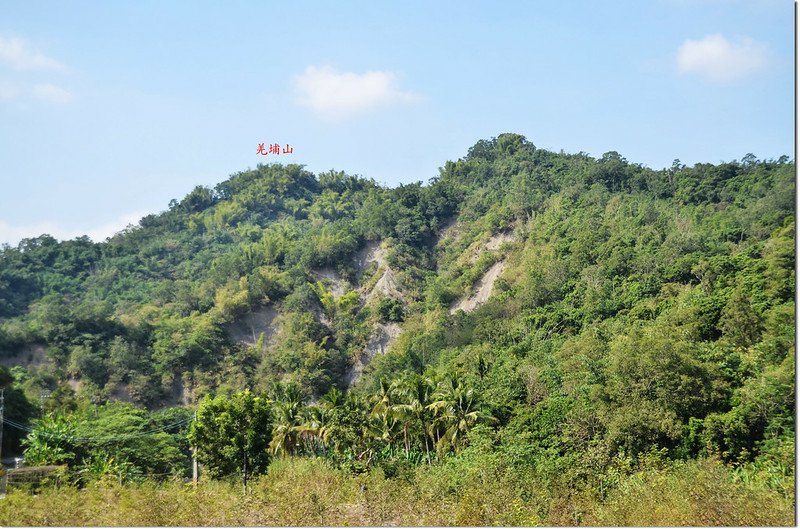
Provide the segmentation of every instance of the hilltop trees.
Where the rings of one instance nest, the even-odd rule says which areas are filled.
[[[450,304],[479,277],[493,256],[486,254],[467,267],[456,258],[486,232],[496,233],[521,225],[528,240],[516,250],[520,281],[498,280],[512,302],[528,310],[559,304],[576,318],[569,325],[612,317],[658,291],[665,283],[690,284],[700,277],[712,289],[710,280],[743,260],[730,261],[723,255],[735,244],[760,253],[755,244],[771,239],[753,273],[769,279],[768,285],[751,284],[722,306],[723,332],[731,343],[753,345],[765,321],[763,291],[788,301],[794,291],[792,234],[770,238],[792,211],[792,166],[786,159],[761,161],[749,156],[739,162],[689,167],[678,163],[662,171],[647,169],[611,151],[596,160],[583,153],[573,155],[545,151],[516,134],[479,141],[462,160],[447,163],[428,184],[410,183],[389,190],[368,179],[332,171],[315,176],[299,166],[262,165],[233,175],[212,189],[199,186],[165,211],[97,245],[85,238],[60,243],[45,234],[0,251],[0,351],[11,353],[37,342],[46,346],[50,360],[43,375],[63,382],[66,374],[83,380],[85,392],[103,400],[124,387],[138,404],[159,406],[183,376],[206,380],[210,388],[222,384],[220,365],[243,351],[226,336],[226,325],[265,305],[279,306],[289,320],[322,304],[328,317],[334,305],[322,294],[315,300],[309,271],[323,267],[336,271],[354,287],[347,310],[339,310],[323,346],[321,332],[306,332],[291,349],[305,354],[288,354],[265,370],[247,369],[243,375],[252,387],[265,386],[291,372],[318,397],[337,384],[369,330],[364,324],[375,311],[386,321],[400,322],[429,309]],[[365,311],[357,290],[372,279],[354,266],[353,258],[366,244],[382,240],[405,299],[386,297]],[[458,218],[460,237],[437,248],[441,227]],[[57,384],[38,381],[40,389],[54,390]]]

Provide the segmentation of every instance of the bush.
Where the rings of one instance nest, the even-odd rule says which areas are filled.
[[[405,311],[403,305],[400,301],[393,298],[382,298],[378,304],[378,313],[384,321],[401,322],[405,319]]]

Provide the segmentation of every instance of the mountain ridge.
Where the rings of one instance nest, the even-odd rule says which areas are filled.
[[[740,162],[673,167],[657,171],[629,162],[613,151],[600,158],[541,150],[516,133],[478,142],[457,162],[447,162],[431,181],[384,188],[372,180],[332,171],[314,175],[296,165],[265,165],[233,175],[212,189],[199,186],[163,213],[143,217],[138,226],[95,244],[84,238],[59,243],[44,235],[0,251],[0,356],[16,358],[27,347],[46,347],[47,361],[32,364],[23,359],[12,370],[32,397],[44,390],[66,394],[80,386],[79,398],[110,399],[121,396],[143,405],[188,404],[202,395],[251,387],[264,390],[277,383],[297,382],[307,398],[317,398],[334,386],[346,390],[363,370],[365,379],[356,386],[373,389],[379,377],[446,366],[465,369],[476,348],[494,348],[504,364],[526,346],[529,362],[556,343],[568,343],[592,327],[653,325],[675,302],[701,287],[713,293],[709,307],[692,308],[702,330],[690,335],[700,344],[729,340],[718,319],[731,302],[732,287],[709,284],[710,279],[746,273],[739,263],[750,258],[761,269],[785,238],[793,217],[793,162],[745,158]],[[745,313],[756,312],[754,336],[763,336],[766,322],[794,289],[778,264],[777,276],[739,287]],[[273,311],[269,322],[252,320],[247,338],[242,323],[261,311]],[[770,295],[752,285],[768,282]],[[504,376],[520,383],[518,373],[507,372]],[[718,260],[733,263],[716,270]]]

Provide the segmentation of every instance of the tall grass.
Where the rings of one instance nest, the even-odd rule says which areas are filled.
[[[97,482],[81,490],[73,487],[44,488],[36,495],[14,490],[0,501],[0,522],[3,526],[40,525],[149,526],[324,525],[794,525],[794,500],[764,487],[736,482],[725,467],[714,461],[689,462],[658,470],[649,470],[629,476],[604,499],[590,490],[547,490],[511,476],[499,476],[476,469],[467,476],[448,476],[447,466],[413,469],[398,477],[387,479],[380,470],[356,476],[332,468],[319,459],[288,459],[273,462],[267,474],[256,480],[246,496],[238,483],[204,481],[196,486],[178,482],[156,484],[151,482],[125,486],[109,482]]]

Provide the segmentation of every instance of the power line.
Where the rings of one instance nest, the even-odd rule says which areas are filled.
[[[44,432],[39,432],[39,435],[50,438],[74,441],[95,442],[106,442],[118,440],[125,440],[149,435],[165,431],[190,422],[194,420],[193,418],[189,418],[158,428],[142,432],[137,432],[101,438],[81,437]],[[35,430],[29,426],[23,425],[11,420],[3,418],[1,423],[26,432],[31,433]]]
[[[39,433],[46,437],[68,439],[78,441],[89,441],[102,442],[115,440],[135,438],[161,432],[190,422],[192,419],[190,418],[159,428],[143,432],[136,432],[129,434],[125,434],[101,438],[81,437],[43,432]],[[27,426],[4,418],[3,423],[20,430],[31,433],[35,430]]]

